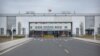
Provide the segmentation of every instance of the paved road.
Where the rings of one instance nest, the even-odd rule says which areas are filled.
[[[0,55],[3,56],[100,56],[100,45],[98,44],[87,42],[82,41],[70,38],[65,38],[51,39],[42,39],[38,38],[40,39],[33,39],[33,40],[18,47],[10,51],[5,53],[6,54]]]

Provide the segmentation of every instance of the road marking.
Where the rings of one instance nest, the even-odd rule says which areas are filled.
[[[59,43],[59,47],[62,47],[61,43],[60,45]]]
[[[39,38],[36,40],[41,40]]]
[[[42,38],[40,41],[44,41]]]
[[[55,41],[55,39],[52,40]]]
[[[63,39],[58,39],[61,41]]]
[[[69,40],[65,40],[63,41],[67,41]]]
[[[35,37],[34,40],[36,40]]]
[[[7,50],[0,53],[0,55],[2,55],[18,47],[22,45],[31,41],[30,39],[29,41],[27,41],[23,43],[17,45],[8,49]]]
[[[70,52],[66,49],[63,50],[67,53],[68,53]]]
[[[72,40],[74,39],[69,39]]]
[[[48,39],[43,39],[46,40]]]
[[[58,40],[57,37],[56,40]]]

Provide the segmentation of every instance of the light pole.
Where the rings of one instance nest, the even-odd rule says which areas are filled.
[[[94,40],[96,40],[96,23],[94,19]]]
[[[12,34],[11,39],[12,41],[13,39],[13,26],[11,29]]]

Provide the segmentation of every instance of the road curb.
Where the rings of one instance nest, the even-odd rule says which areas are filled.
[[[15,40],[2,43],[0,43],[0,52],[4,51],[4,50],[8,49],[17,45],[25,42],[31,40],[31,38],[21,38],[23,39],[19,39]]]
[[[90,39],[82,38],[75,37],[74,39],[76,39],[86,41],[96,43],[100,44],[100,40],[94,40]]]

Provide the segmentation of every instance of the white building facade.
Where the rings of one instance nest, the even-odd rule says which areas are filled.
[[[13,30],[15,35],[28,35],[32,37],[34,35],[52,34],[56,36],[56,37],[61,36],[79,36],[87,34],[93,34],[94,32],[94,26],[95,28],[95,32],[96,34],[100,34],[100,14],[84,14],[80,13],[74,14],[70,14],[54,13],[37,13],[33,14],[0,14],[0,35],[11,35],[11,29],[13,26],[14,30]]]

